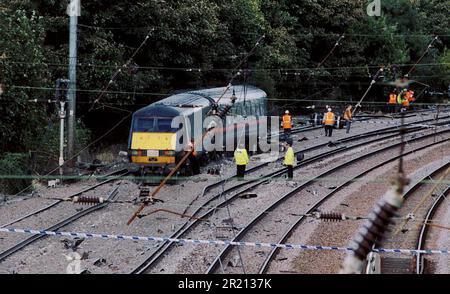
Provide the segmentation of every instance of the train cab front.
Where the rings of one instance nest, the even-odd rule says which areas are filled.
[[[169,173],[171,169],[175,167],[177,155],[176,149],[177,133],[178,129],[171,126],[173,118],[178,115],[178,112],[166,107],[152,107],[139,110],[133,116],[129,142],[129,158],[132,165],[132,170],[147,174],[165,175]]]

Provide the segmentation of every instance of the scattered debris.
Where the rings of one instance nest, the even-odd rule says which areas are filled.
[[[207,174],[214,175],[219,175],[221,174],[220,169],[221,168],[211,168],[207,170]]]
[[[306,137],[302,137],[304,138],[298,140],[298,142],[300,142],[310,140]]]
[[[61,241],[64,245],[65,249],[73,249],[71,250],[76,251],[78,247],[85,239],[83,238],[74,238],[73,240],[65,239],[61,240]]]
[[[93,264],[95,266],[100,267],[106,265],[106,259],[102,258],[98,258],[100,259],[96,259]]]
[[[349,204],[343,203],[339,204],[342,206],[349,207]]]
[[[311,190],[313,191],[309,190],[306,190],[307,192],[313,194],[311,195],[317,196],[317,194],[318,194],[316,190]]]
[[[328,189],[333,190],[337,188],[337,186],[329,186]]]
[[[327,146],[330,147],[336,147],[339,145],[335,143],[331,141],[330,141]]]
[[[235,255],[232,259],[228,261],[227,266],[232,267],[240,267],[240,260],[239,256]]]
[[[288,181],[287,184],[288,187],[292,187],[293,188],[297,187],[297,183],[293,181]]]
[[[85,269],[79,273],[82,274],[92,274],[92,272],[88,271],[90,270]]]
[[[254,198],[258,197],[258,195],[254,193],[243,193],[245,194],[241,194],[240,193],[239,198],[247,199]]]
[[[60,184],[60,180],[58,179],[54,179],[56,180],[49,180],[48,183],[48,187],[51,188],[56,188],[56,186]]]
[[[231,223],[232,225],[234,221],[233,218],[230,218],[222,220],[222,223],[229,224],[231,225]]]

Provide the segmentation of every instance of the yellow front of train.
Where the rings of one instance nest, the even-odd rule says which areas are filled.
[[[139,110],[133,114],[132,124],[130,132],[128,147],[130,162],[138,167],[143,172],[154,174],[167,174],[176,164],[176,153],[177,128],[172,127],[172,119],[179,114],[176,110],[168,107],[152,106]]]

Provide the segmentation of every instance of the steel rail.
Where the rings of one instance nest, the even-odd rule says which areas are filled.
[[[345,142],[350,141],[361,138],[370,134],[371,135],[376,134],[379,132],[390,130],[398,130],[398,126],[394,126],[390,127],[384,128],[365,133],[352,136],[331,142],[339,144]],[[231,180],[237,176],[231,176],[226,178],[205,186],[203,190],[201,195],[202,197],[211,189]],[[301,150],[295,152],[295,155],[322,148],[328,146],[329,143],[324,143],[318,145]],[[253,167],[245,171],[245,175],[256,171],[269,165],[270,163],[266,162]],[[421,123],[435,121],[434,117],[433,119],[428,119],[419,122]],[[410,126],[416,124],[418,122],[406,123],[405,126]],[[283,156],[281,156],[274,162],[277,162],[283,159]],[[450,118],[450,116],[447,116],[439,118],[442,119]]]
[[[322,173],[314,178],[301,185],[284,195],[272,204],[257,216],[232,239],[231,241],[236,242],[240,241],[243,236],[261,220],[267,215],[267,213],[272,211],[291,197],[296,195],[299,191],[323,177],[339,170],[345,167],[360,161],[361,160],[386,151],[390,150],[394,147],[398,147],[403,143],[396,143],[382,148],[353,159]],[[211,273],[218,269],[220,264],[220,261],[224,259],[225,255],[229,253],[233,246],[227,245],[215,259],[207,270],[207,273]],[[403,155],[407,155],[418,151],[450,140],[449,138],[412,150]],[[409,142],[421,140],[435,136],[435,134],[430,134],[412,139]],[[323,200],[318,204],[317,202],[314,208],[310,208],[307,213],[311,212],[319,205],[329,197],[320,199]],[[391,162],[401,157],[400,155],[390,158]],[[448,133],[450,130],[440,131],[439,134]]]
[[[204,213],[200,218],[202,219],[211,214],[218,207],[220,207],[233,200],[239,195],[243,193],[251,190],[277,176],[279,176],[286,172],[286,168],[267,174],[264,178],[244,182],[224,191],[224,193],[234,190],[254,182],[257,182],[239,193],[227,199],[227,201],[222,202],[215,207]],[[368,141],[349,147],[343,147],[327,152],[315,156],[302,162],[293,169],[297,169],[306,165],[314,162],[333,154],[345,151],[371,143],[388,139],[400,135],[398,134],[392,135]],[[162,246],[151,254],[147,259],[130,273],[143,273],[161,258],[164,253],[168,251],[173,244],[173,242],[165,242]],[[177,238],[189,231],[198,222],[197,220],[191,223],[187,222],[183,225],[175,232],[172,234],[171,238]],[[354,136],[359,138],[363,137],[367,137],[371,135],[377,135],[379,132],[376,131]],[[207,201],[204,206],[219,198],[222,193],[219,193]],[[199,207],[192,215],[197,216],[203,209],[203,207]],[[350,141],[352,138],[347,138],[342,140]],[[422,129],[418,128],[415,131]],[[391,127],[386,129],[392,129]],[[328,144],[322,144],[327,146]]]
[[[340,190],[349,185],[354,181],[359,178],[399,158],[400,156],[395,157],[387,160],[377,165],[362,172],[356,176],[342,184],[337,187],[313,205],[306,213],[307,214],[311,213]],[[260,267],[259,274],[263,274],[267,273],[269,267],[271,262],[275,259],[277,255],[280,251],[278,247],[278,249],[272,249],[268,256],[266,258],[262,266]],[[299,217],[280,239],[280,243],[286,242],[292,235],[292,234],[298,227],[306,218],[303,216]],[[439,172],[449,164],[447,163],[437,169],[417,183],[420,183],[427,178]],[[417,189],[415,184],[405,194],[411,193]],[[416,149],[405,154],[406,155],[411,154],[417,151]]]
[[[107,206],[110,203],[107,201],[105,203],[101,203],[90,207],[75,214],[49,227],[43,230],[48,231],[56,231],[70,224],[84,216],[103,208]],[[45,237],[47,235],[34,235],[20,242],[6,250],[0,253],[0,262],[4,261],[8,257],[24,248],[29,245]],[[108,194],[107,200],[114,200],[118,194],[119,185]]]
[[[439,208],[443,201],[450,193],[450,186],[448,186],[439,196],[434,202],[428,211],[422,225],[418,240],[416,246],[417,250],[422,250],[425,246],[427,235],[429,230],[427,224],[429,220],[433,218],[438,208]],[[424,270],[424,266],[421,253],[416,254],[416,274],[423,274]]]
[[[105,180],[92,186],[86,188],[80,191],[74,193],[69,196],[65,197],[68,198],[73,198],[84,193],[94,189],[105,184],[115,180],[128,174],[130,173],[126,169],[122,169],[120,170],[119,170],[109,174],[110,175],[116,174],[119,173],[126,171],[126,172],[116,177]],[[35,215],[45,211],[65,201],[62,198],[61,200],[57,200],[54,202],[44,207],[38,209],[26,215],[12,221],[8,223],[1,225],[0,228],[3,228],[11,225],[21,221]]]

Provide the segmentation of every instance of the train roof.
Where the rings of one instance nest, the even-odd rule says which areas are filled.
[[[184,107],[188,106],[195,107],[202,107],[207,106],[214,102],[217,102],[224,92],[227,87],[217,87],[219,88],[214,88],[192,91],[173,95],[160,101],[155,103],[155,105],[163,105],[179,107],[180,106]],[[262,90],[253,86],[235,85],[237,86],[231,86],[225,93],[219,103],[220,104],[230,104],[231,100],[230,99],[234,89],[237,101],[245,99],[250,100],[265,98],[268,95]]]
[[[194,112],[196,108],[201,108],[209,106],[214,103],[217,102],[224,92],[227,87],[220,87],[216,88],[212,88],[186,92],[170,96],[141,109],[134,114],[149,116],[158,113],[163,116],[173,116],[176,112],[181,113]],[[267,98],[267,94],[262,90],[253,86],[235,85],[237,86],[231,86],[225,93],[219,103],[219,105],[227,104],[231,104],[231,98],[234,90],[238,102],[244,100],[249,101]]]

